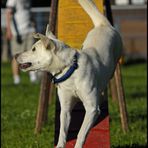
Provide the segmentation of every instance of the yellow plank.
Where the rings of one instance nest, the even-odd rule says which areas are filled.
[[[86,13],[81,7],[78,3],[77,0],[59,0],[58,9],[58,24],[57,28],[58,38],[66,43],[72,47],[76,48],[80,48],[88,32],[93,26],[93,25],[90,18],[89,17]],[[95,0],[95,2],[97,6],[102,13],[104,12],[103,5],[103,0]]]

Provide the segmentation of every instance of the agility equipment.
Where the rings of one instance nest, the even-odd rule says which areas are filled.
[[[50,29],[59,39],[65,42],[72,47],[80,49],[83,42],[88,32],[93,26],[93,25],[89,17],[79,5],[77,1],[71,0],[52,0],[51,5],[50,20],[49,18]],[[97,148],[99,147],[108,148],[110,147],[109,121],[108,105],[107,88],[102,97],[106,98],[101,107],[102,114],[98,118],[94,126],[89,133],[85,143],[84,148],[88,148],[92,147]],[[40,95],[37,115],[35,133],[39,133],[43,125],[47,120],[47,116],[49,96],[51,100],[51,89],[53,88],[53,84],[50,83],[50,78],[53,78],[49,74],[45,72],[41,85]],[[114,81],[112,81],[111,85],[114,84],[114,89],[118,99],[120,111],[121,121],[123,131],[126,132],[128,131],[128,125],[127,118],[126,105],[124,95],[124,91],[122,83],[122,79],[120,70],[120,66],[118,63],[115,73],[114,77]],[[66,148],[72,148],[74,145],[76,140],[76,136],[79,130],[82,123],[85,112],[83,107],[81,103],[78,103],[75,107],[72,113],[72,117],[67,140]],[[104,1],[102,0],[94,0],[98,8],[102,13],[106,12],[107,17],[111,22],[113,24],[109,0]],[[60,112],[60,107],[59,102],[57,97],[56,105],[55,126],[55,138],[54,143],[57,144],[60,124],[59,118]]]

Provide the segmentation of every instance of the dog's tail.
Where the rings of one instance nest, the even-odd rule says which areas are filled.
[[[92,0],[78,0],[79,3],[88,14],[92,20],[94,24],[95,27],[102,25],[110,25],[110,24],[106,17],[99,11]]]

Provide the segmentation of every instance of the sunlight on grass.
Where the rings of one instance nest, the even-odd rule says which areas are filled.
[[[10,65],[9,63],[5,63],[3,64],[2,65],[2,84],[1,95],[2,101],[1,99],[2,106],[1,104],[2,109],[1,113],[2,123],[2,145],[0,145],[4,148],[52,148],[53,146],[54,134],[54,117],[55,113],[54,112],[55,108],[54,101],[56,99],[52,99],[52,103],[50,105],[48,115],[48,124],[43,128],[42,133],[38,135],[34,135],[35,122],[38,104],[39,95],[40,89],[40,84],[32,84],[29,82],[29,78],[28,74],[24,73],[21,73],[21,84],[17,86],[14,86],[13,84]]]
[[[127,110],[128,114],[129,132],[126,134],[123,133],[121,127],[118,103],[111,100],[111,97],[109,100],[109,109],[111,121],[110,126],[111,141],[112,147],[146,147],[147,141],[147,102],[146,98],[147,92],[146,85],[146,73],[147,69],[146,68],[146,64],[136,64],[138,65],[122,66],[122,70],[123,82],[124,87]]]

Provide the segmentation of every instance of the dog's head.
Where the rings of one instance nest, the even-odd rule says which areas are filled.
[[[50,64],[51,66],[53,59],[53,53],[55,53],[60,44],[60,40],[59,43],[58,41],[55,37],[49,30],[49,26],[47,26],[46,33],[46,35],[41,35],[43,34],[37,33],[33,34],[34,38],[38,39],[38,41],[33,45],[31,49],[22,53],[16,55],[15,57],[17,62],[18,62],[19,66],[22,71],[29,71],[40,70],[44,71],[48,70]],[[58,43],[58,47],[57,48],[57,43]]]

